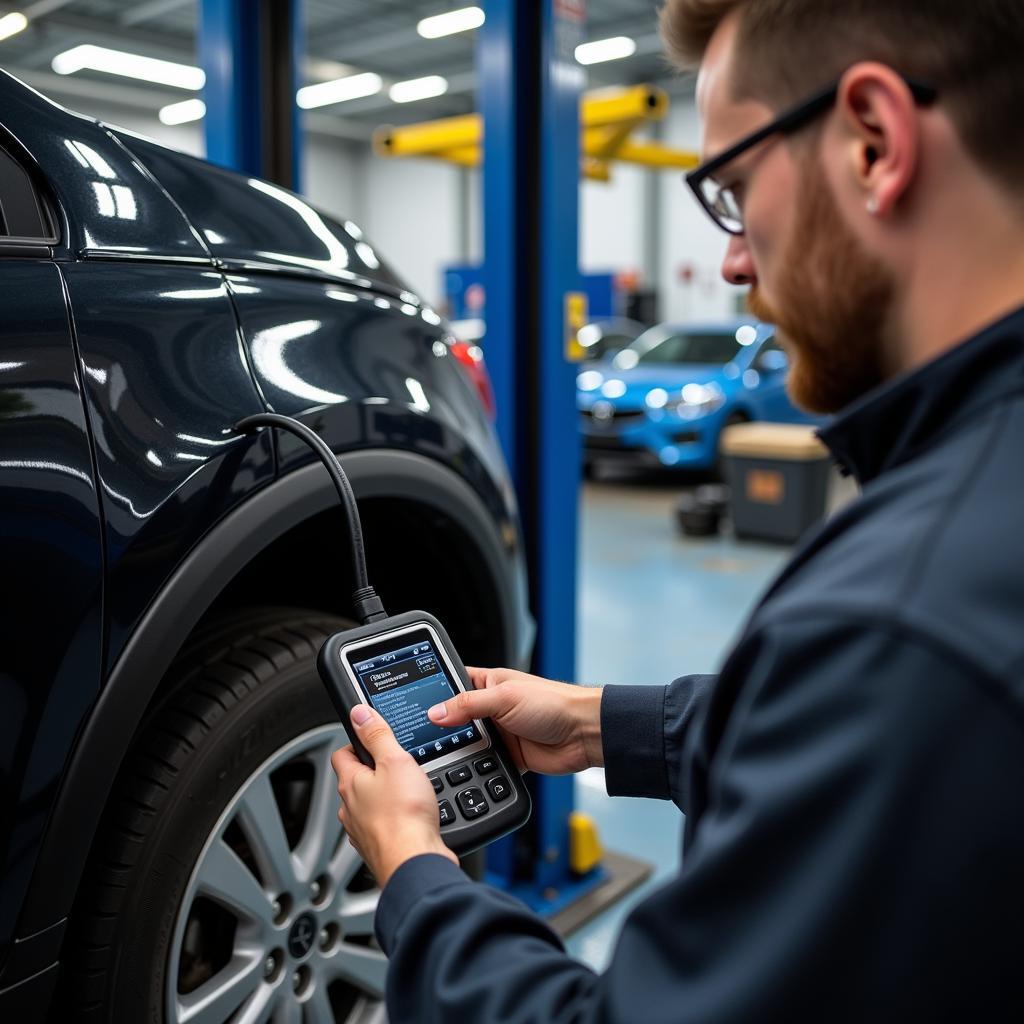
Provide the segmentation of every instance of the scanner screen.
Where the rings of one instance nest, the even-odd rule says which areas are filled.
[[[346,653],[349,664],[367,699],[389,724],[401,745],[421,764],[452,753],[481,739],[479,728],[473,723],[454,729],[437,727],[427,718],[427,710],[433,705],[448,699],[458,691],[430,633],[424,628]]]

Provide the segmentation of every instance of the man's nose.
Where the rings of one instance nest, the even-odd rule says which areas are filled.
[[[727,282],[734,285],[751,285],[756,284],[756,274],[752,257],[744,235],[732,235],[722,265],[722,275]]]

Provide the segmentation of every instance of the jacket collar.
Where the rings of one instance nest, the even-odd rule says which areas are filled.
[[[878,387],[843,411],[818,434],[841,466],[863,484],[917,455],[967,418],[1011,393],[1024,391],[1024,307],[1006,317],[927,364]]]

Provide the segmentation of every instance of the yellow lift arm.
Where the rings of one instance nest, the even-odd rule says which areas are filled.
[[[585,95],[581,102],[581,138],[582,174],[594,180],[609,181],[611,162],[625,162],[658,169],[690,170],[700,162],[696,153],[674,149],[652,141],[631,141],[631,134],[644,123],[662,120],[668,109],[668,99],[664,91],[655,87],[643,85],[616,92],[602,91]],[[483,122],[478,113],[402,127],[382,127],[374,133],[374,151],[385,157],[430,157],[469,167],[478,167],[482,159]]]

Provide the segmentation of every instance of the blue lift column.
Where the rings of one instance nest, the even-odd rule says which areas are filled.
[[[205,132],[207,158],[213,162],[251,176],[264,178],[295,191],[301,191],[301,131],[296,96],[305,49],[300,17],[302,0],[202,0],[200,31],[200,62],[207,76],[203,96],[206,105]]]
[[[484,119],[484,211],[486,318],[486,355],[496,397],[498,430],[517,488],[530,573],[531,603],[539,631],[533,667],[538,674],[558,679],[575,679],[577,534],[580,457],[575,394],[575,367],[567,358],[569,339],[568,310],[579,285],[578,259],[579,103],[584,74],[575,59],[575,47],[583,39],[585,0],[487,0],[477,53],[479,106]],[[570,871],[570,818],[574,805],[573,779],[541,777],[533,780],[534,812],[530,826],[488,850],[488,879],[512,891],[543,913],[556,913],[604,879],[599,867],[581,877]]]

